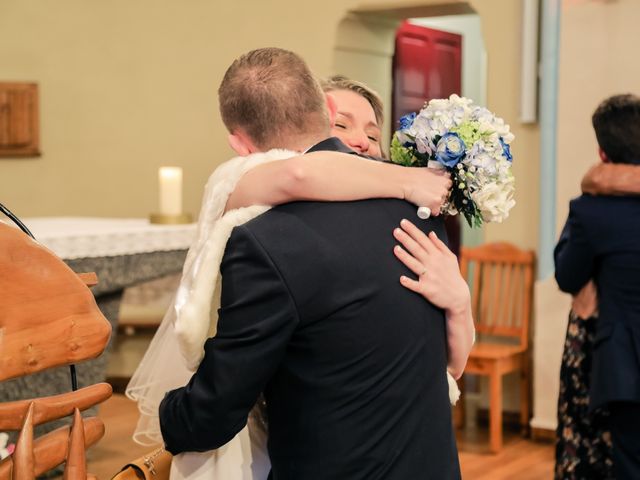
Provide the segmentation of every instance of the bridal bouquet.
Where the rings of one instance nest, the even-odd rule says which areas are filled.
[[[509,144],[515,139],[507,124],[484,107],[475,106],[471,100],[454,94],[447,99],[433,99],[419,112],[406,115],[400,119],[400,128],[395,132],[391,145],[391,159],[395,163],[407,166],[425,166],[443,168],[450,172],[453,185],[442,211],[450,215],[463,214],[470,226],[479,227],[484,222],[503,222],[514,205],[514,178],[511,171],[512,157]]]

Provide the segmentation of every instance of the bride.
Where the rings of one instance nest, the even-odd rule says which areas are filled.
[[[165,393],[187,383],[202,358],[204,341],[215,334],[217,314],[210,304],[220,298],[216,288],[219,266],[227,240],[233,228],[264,212],[271,206],[298,200],[347,201],[378,197],[404,199],[420,206],[428,206],[436,216],[450,186],[450,180],[439,172],[419,168],[409,169],[390,164],[365,160],[350,154],[324,151],[300,155],[287,151],[273,150],[266,153],[237,157],[221,165],[211,176],[205,189],[196,238],[188,253],[178,291],[141,363],[131,379],[126,391],[128,397],[138,402],[140,416],[133,439],[140,444],[154,445],[162,442],[158,418],[158,407]],[[258,405],[250,415],[247,426],[231,441],[223,447],[210,452],[181,454],[173,458],[171,478],[218,478],[226,480],[261,480],[267,478],[270,468],[266,447],[266,424]],[[337,114],[331,133],[357,153],[377,157],[381,157],[380,131],[383,123],[382,103],[377,94],[364,85],[341,77],[335,77],[324,83],[325,92],[330,92],[337,105]],[[455,339],[449,339],[450,353],[449,370],[459,377],[466,359],[457,358],[452,343]],[[454,403],[459,393],[451,375],[447,373],[450,384],[450,397]],[[412,257],[406,253],[398,258],[409,267]],[[402,284],[416,291],[416,285]],[[397,237],[400,243],[404,243],[403,237]]]

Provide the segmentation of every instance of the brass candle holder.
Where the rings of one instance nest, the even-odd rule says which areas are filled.
[[[149,218],[151,224],[177,225],[178,224],[188,224],[193,222],[193,218],[191,214],[186,213],[178,214],[172,214],[152,213]]]

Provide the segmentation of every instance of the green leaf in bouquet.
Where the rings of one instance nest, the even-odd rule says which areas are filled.
[[[394,163],[405,166],[414,166],[416,159],[412,151],[408,148],[403,146],[400,142],[395,134],[391,143],[390,149],[391,159]]]
[[[482,138],[484,136],[480,130],[480,123],[476,121],[468,121],[452,128],[450,132],[457,133],[460,138],[465,144],[469,148],[474,145],[474,143]]]

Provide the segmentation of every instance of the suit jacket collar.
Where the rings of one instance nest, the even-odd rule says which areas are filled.
[[[367,159],[387,163],[389,162],[385,159],[357,153],[345,145],[341,140],[336,137],[329,137],[308,149],[305,153],[320,151],[334,151],[342,153],[352,154]]]
[[[357,155],[357,153],[348,147],[336,137],[329,137],[308,149],[306,153],[318,151],[335,151],[343,153],[353,154]]]

